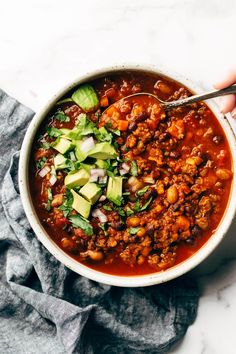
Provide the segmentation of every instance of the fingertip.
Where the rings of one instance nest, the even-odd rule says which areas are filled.
[[[230,69],[224,74],[222,74],[221,73],[220,78],[217,79],[213,85],[214,88],[217,89],[221,89],[231,85],[232,83],[233,85],[236,81],[236,69],[235,67]]]
[[[226,113],[230,112],[234,109],[235,105],[235,95],[226,95],[228,96],[221,97],[220,104],[220,109],[221,113],[225,114]]]

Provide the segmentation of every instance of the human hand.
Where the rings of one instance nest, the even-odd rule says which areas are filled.
[[[228,95],[220,97],[220,109],[222,113],[226,113],[231,112],[232,115],[235,119],[236,117],[236,95],[234,94],[230,94],[232,95]],[[217,89],[222,89],[235,83],[236,83],[236,68],[227,73],[223,80],[214,84],[214,87]]]

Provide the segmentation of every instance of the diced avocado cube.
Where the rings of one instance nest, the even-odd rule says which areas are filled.
[[[60,154],[57,154],[54,158],[54,165],[56,170],[58,170],[66,168],[67,165],[66,164],[67,160],[63,155],[59,153]]]
[[[102,169],[104,169],[106,164],[104,160],[98,159],[96,161],[97,168],[98,167]]]
[[[104,169],[108,170],[110,166],[110,160],[106,160],[105,162],[105,160],[97,159],[96,162],[95,162],[98,168]]]
[[[92,149],[88,152],[88,156],[103,160],[109,159],[113,159],[117,157],[117,153],[113,146],[107,142],[103,142],[101,143],[97,143],[93,149]]]
[[[72,149],[73,149],[74,145],[68,139],[61,137],[58,137],[54,143],[52,143],[52,147],[58,151],[62,154],[64,154],[68,151]]]
[[[90,177],[90,174],[84,169],[79,169],[81,170],[71,173],[69,173],[65,178],[64,182],[67,187],[68,188],[72,188],[81,186],[85,185],[88,181]]]
[[[91,203],[86,200],[78,194],[72,189],[71,192],[73,196],[73,199],[72,208],[78,212],[81,215],[85,218],[87,219],[89,216],[91,208]]]
[[[78,105],[86,112],[92,111],[96,109],[98,107],[99,101],[96,92],[92,86],[88,84],[83,84],[85,85],[81,85],[72,95],[72,100]]]
[[[76,157],[79,162],[81,162],[85,160],[87,158],[88,154],[88,153],[83,152],[80,147],[83,142],[84,141],[76,141],[75,144],[76,145],[75,152]]]
[[[82,169],[83,167],[86,171],[90,172],[90,170],[95,168],[97,166],[95,164],[91,164],[81,163],[80,165]]]
[[[118,176],[120,177],[109,177],[107,188],[107,192],[106,194],[107,198],[115,204],[119,206],[121,205],[122,195],[122,177]]]
[[[93,204],[98,200],[102,193],[102,191],[100,187],[96,184],[91,182],[87,182],[79,191],[79,193],[85,198],[92,204]]]
[[[60,129],[63,134],[67,136],[71,131],[71,129],[66,128],[62,128]]]

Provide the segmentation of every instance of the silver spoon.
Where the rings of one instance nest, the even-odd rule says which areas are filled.
[[[186,98],[168,102],[162,100],[157,96],[151,93],[142,92],[129,95],[115,102],[104,110],[102,114],[104,114],[108,108],[120,101],[133,97],[143,95],[150,96],[156,99],[165,110],[167,110],[175,107],[182,106],[200,101],[205,100],[212,98],[230,94],[236,93],[236,84],[230,86],[220,90],[215,90],[196,95],[191,96]]]

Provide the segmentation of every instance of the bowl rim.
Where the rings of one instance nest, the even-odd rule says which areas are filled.
[[[39,220],[36,213],[32,202],[28,184],[28,169],[29,157],[34,137],[41,123],[57,100],[67,92],[80,84],[97,78],[109,73],[137,70],[162,75],[179,82],[194,92],[200,93],[202,89],[190,80],[168,68],[161,67],[160,65],[123,63],[96,69],[78,77],[58,91],[35,115],[29,125],[27,130],[21,147],[19,165],[19,186],[22,203],[27,217],[32,228],[39,240],[56,259],[69,268],[77,273],[90,279],[104,284],[117,286],[130,287],[148,286],[163,283],[180,276],[191,270],[203,261],[217,246],[222,240],[226,234],[231,224],[236,212],[236,203],[233,202],[233,196],[236,195],[236,178],[235,174],[236,168],[236,141],[234,133],[228,121],[219,110],[217,105],[213,100],[207,101],[207,106],[212,110],[223,129],[227,137],[232,155],[233,177],[231,192],[226,210],[219,225],[214,233],[202,247],[190,257],[182,262],[164,271],[149,274],[129,276],[117,275],[113,275],[101,272],[88,267],[77,261],[64,252],[50,237],[44,229]]]

